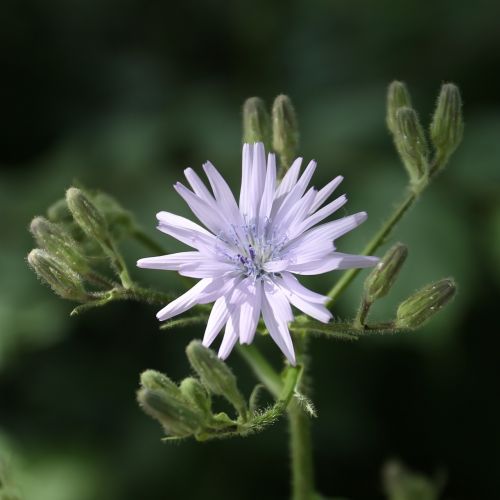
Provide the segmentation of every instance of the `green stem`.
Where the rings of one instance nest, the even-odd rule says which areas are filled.
[[[293,400],[288,407],[288,413],[290,436],[290,445],[292,476],[292,500],[312,500],[315,496],[313,458],[311,430],[311,419],[298,404],[296,400]],[[296,343],[297,358],[302,365],[305,372],[307,360],[306,347],[307,339],[303,337],[300,339],[296,335]],[[308,387],[303,387],[307,375],[304,374],[300,386],[298,389],[305,393]]]
[[[364,297],[363,296],[358,312],[354,321],[354,325],[359,328],[363,328],[366,322],[366,319],[368,315],[370,309],[372,305],[372,302],[370,302]]]
[[[392,214],[382,226],[362,251],[362,255],[369,255],[374,253],[386,240],[402,217],[405,215],[418,198],[419,192],[410,191],[403,200],[396,208]],[[359,273],[362,269],[350,269],[344,273],[334,286],[328,293],[330,299],[328,303],[329,305],[333,304]]]

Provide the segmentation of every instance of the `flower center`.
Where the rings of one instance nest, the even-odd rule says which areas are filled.
[[[272,224],[269,218],[259,224],[247,224],[240,226],[231,226],[230,231],[218,233],[218,238],[225,243],[224,248],[217,248],[225,261],[230,260],[243,275],[256,279],[261,279],[270,273],[264,269],[265,264],[272,261],[280,260],[281,253],[287,241],[286,235],[277,234],[272,229]]]

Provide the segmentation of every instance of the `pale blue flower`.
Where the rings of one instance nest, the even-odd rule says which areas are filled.
[[[295,160],[281,181],[276,180],[276,162],[274,154],[268,154],[267,163],[263,143],[243,145],[242,176],[239,204],[235,199],[228,185],[212,164],[208,161],[203,167],[212,189],[211,193],[191,167],[184,171],[192,190],[177,182],[175,188],[205,228],[183,217],[166,212],[158,212],[158,229],[191,247],[193,251],[140,259],[136,265],[143,268],[177,271],[181,275],[201,279],[196,285],[158,312],[157,317],[161,322],[184,312],[197,304],[214,303],[206,328],[203,340],[204,346],[210,346],[224,326],[225,332],[219,351],[219,358],[226,359],[238,339],[243,345],[252,343],[261,313],[270,335],[292,365],[295,365],[295,355],[288,325],[293,320],[292,305],[309,316],[326,323],[333,317],[325,305],[329,299],[302,286],[295,275],[316,275],[340,269],[371,267],[379,261],[376,257],[345,254],[336,251],[335,240],[353,229],[366,220],[366,213],[362,212],[315,226],[347,203],[345,194],[324,205],[343,178],[339,175],[319,191],[312,187],[307,189],[317,164],[312,160],[299,178],[302,157]]]

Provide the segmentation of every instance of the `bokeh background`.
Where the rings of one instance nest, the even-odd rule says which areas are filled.
[[[500,5],[487,0],[422,2],[417,0],[366,2],[314,0],[235,2],[212,1],[66,0],[3,0],[0,4],[0,124],[0,454],[8,459],[27,500],[122,500],[286,498],[289,490],[286,421],[250,438],[206,443],[161,444],[159,425],[140,412],[134,398],[140,372],[147,368],[161,369],[177,380],[190,374],[184,351],[189,338],[202,336],[201,329],[159,332],[154,307],[121,303],[70,320],[71,304],[58,299],[29,272],[24,258],[33,245],[27,227],[33,215],[42,214],[75,180],[110,193],[134,213],[147,232],[168,247],[171,243],[155,232],[155,213],[161,209],[188,214],[171,187],[186,166],[197,167],[210,158],[236,188],[239,182],[241,105],[246,96],[259,95],[271,103],[276,93],[289,93],[297,106],[302,132],[301,154],[319,160],[318,185],[341,173],[350,202],[346,211],[368,210],[369,221],[342,241],[341,251],[358,251],[400,196],[406,179],[384,124],[386,85],[395,78],[407,81],[423,122],[428,123],[441,82],[459,83],[465,100],[466,138],[447,168],[393,236],[409,245],[411,255],[393,292],[374,311],[380,318],[391,316],[397,303],[425,283],[452,274],[461,288],[456,301],[417,334],[344,343],[316,339],[312,345],[314,394],[319,416],[314,422],[314,444],[319,490],[353,499],[383,499],[380,476],[382,465],[394,456],[426,474],[446,473],[445,499],[496,499],[500,487],[498,290],[500,281],[500,36],[498,28]],[[134,270],[134,278],[166,290],[181,287],[173,274]],[[336,307],[336,315],[349,318],[356,308],[362,279],[358,281]],[[248,394],[254,381],[236,353],[229,360]],[[124,246],[131,263],[148,253],[135,244]],[[317,289],[326,291],[338,273],[311,281]],[[279,367],[280,358],[273,344],[264,340],[259,343]]]

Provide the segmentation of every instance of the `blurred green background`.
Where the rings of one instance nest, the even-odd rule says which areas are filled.
[[[55,297],[26,267],[25,256],[33,245],[27,227],[33,215],[43,214],[74,180],[107,191],[132,210],[149,234],[168,246],[167,238],[155,233],[155,213],[160,210],[189,214],[171,187],[185,169],[211,159],[236,189],[239,183],[241,104],[246,97],[259,94],[269,102],[281,91],[291,95],[298,110],[302,134],[301,154],[319,161],[318,186],[338,174],[346,176],[341,190],[349,195],[348,213],[367,209],[370,220],[340,243],[343,251],[358,251],[400,196],[406,179],[384,124],[386,85],[395,78],[407,81],[423,122],[428,122],[441,82],[454,80],[463,90],[466,124],[465,139],[447,169],[395,233],[395,238],[410,245],[410,257],[392,293],[375,311],[385,318],[406,295],[430,281],[452,274],[461,288],[456,301],[418,334],[343,343],[314,340],[314,397],[320,417],[314,422],[314,444],[319,490],[360,500],[383,498],[379,470],[393,456],[428,474],[446,472],[445,499],[497,498],[500,487],[498,288],[500,283],[500,4],[489,1],[399,1],[359,2],[316,0],[233,2],[214,1],[74,0],[3,0],[0,4],[1,119],[0,152],[0,454],[8,459],[27,500],[122,500],[287,498],[288,490],[287,430],[285,421],[252,438],[206,443],[160,444],[161,428],[138,409],[134,395],[140,371],[154,367],[179,380],[190,373],[183,351],[189,339],[203,335],[201,329],[159,332],[154,307],[121,303],[70,320],[71,304]],[[173,274],[133,270],[135,278],[166,290],[181,286]],[[347,318],[355,312],[361,279],[336,307],[336,314]],[[236,353],[229,360],[248,394],[254,381]],[[131,263],[149,253],[132,243],[125,248]],[[309,281],[324,291],[339,273]],[[280,356],[266,339],[258,343],[278,365]]]

